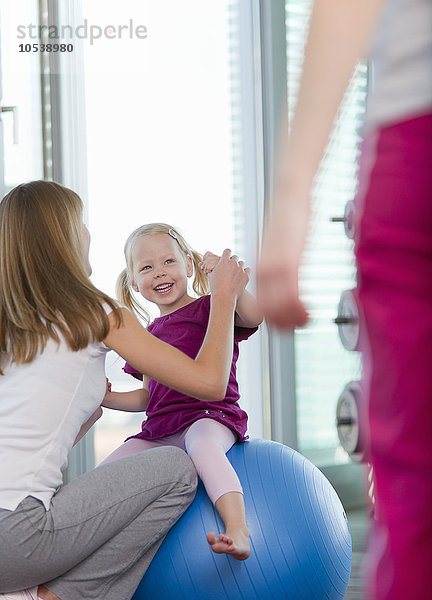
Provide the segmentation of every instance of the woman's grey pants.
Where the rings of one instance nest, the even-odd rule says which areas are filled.
[[[36,585],[43,584],[62,600],[130,600],[166,533],[192,502],[196,489],[196,472],[189,457],[182,450],[172,447],[164,447],[138,453],[99,467],[61,488],[53,497],[50,510],[46,512],[42,502],[29,496],[22,501],[15,511],[0,509],[0,593],[15,591]]]

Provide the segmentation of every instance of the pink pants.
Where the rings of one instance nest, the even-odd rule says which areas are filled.
[[[155,440],[145,440],[138,438],[129,439],[104,460],[101,465],[138,452],[162,446],[175,446],[185,450],[193,462],[199,476],[202,480],[208,495],[213,504],[223,495],[229,492],[238,492],[243,493],[242,487],[235,471],[226,457],[226,453],[236,441],[236,436],[228,427],[212,419],[205,418],[197,421],[187,428],[176,434]]]
[[[358,221],[356,245],[359,297],[363,312],[364,340],[364,381],[369,397],[370,456],[374,465],[377,509],[371,535],[369,558],[369,580],[371,597],[381,600],[432,599],[432,113],[381,130],[366,138],[361,159],[357,214]]]

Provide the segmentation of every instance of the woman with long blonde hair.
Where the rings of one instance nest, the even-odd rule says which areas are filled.
[[[192,501],[196,486],[196,474],[188,457],[177,448],[160,448],[102,466],[62,487],[62,475],[70,449],[101,415],[101,406],[106,390],[104,363],[106,353],[112,348],[136,369],[170,387],[204,400],[218,400],[224,397],[231,364],[234,308],[249,278],[246,270],[225,250],[211,277],[212,298],[210,319],[203,345],[195,360],[149,334],[131,312],[94,287],[88,279],[91,270],[88,259],[89,235],[82,221],[82,202],[74,192],[54,182],[37,181],[17,186],[0,201],[0,540],[0,599],[75,600],[93,598],[112,600],[131,597],[165,534]]]

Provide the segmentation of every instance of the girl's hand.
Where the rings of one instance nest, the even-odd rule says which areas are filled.
[[[104,400],[103,404],[109,400],[111,396],[111,387],[112,387],[110,382],[107,377],[106,380],[106,388]]]
[[[204,260],[198,264],[199,268],[201,268],[207,275],[211,273],[219,261],[221,257],[208,251],[204,254],[203,259]]]
[[[235,325],[241,327],[254,328],[261,324],[263,320],[263,314],[255,298],[245,290],[239,295],[236,307],[235,321]],[[211,273],[220,259],[220,257],[210,252],[206,252],[203,257],[203,261],[198,265],[207,275]]]
[[[232,255],[230,249],[225,249],[221,257],[213,269],[209,276],[210,287],[212,296],[221,294],[225,294],[236,299],[242,294],[249,280],[250,268],[244,268],[244,261],[238,261],[238,256]]]

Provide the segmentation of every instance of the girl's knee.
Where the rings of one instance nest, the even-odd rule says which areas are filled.
[[[225,454],[236,441],[236,436],[228,427],[214,420],[206,418],[195,422],[189,429],[185,437],[185,445],[187,453],[191,456],[203,452],[208,453]]]

